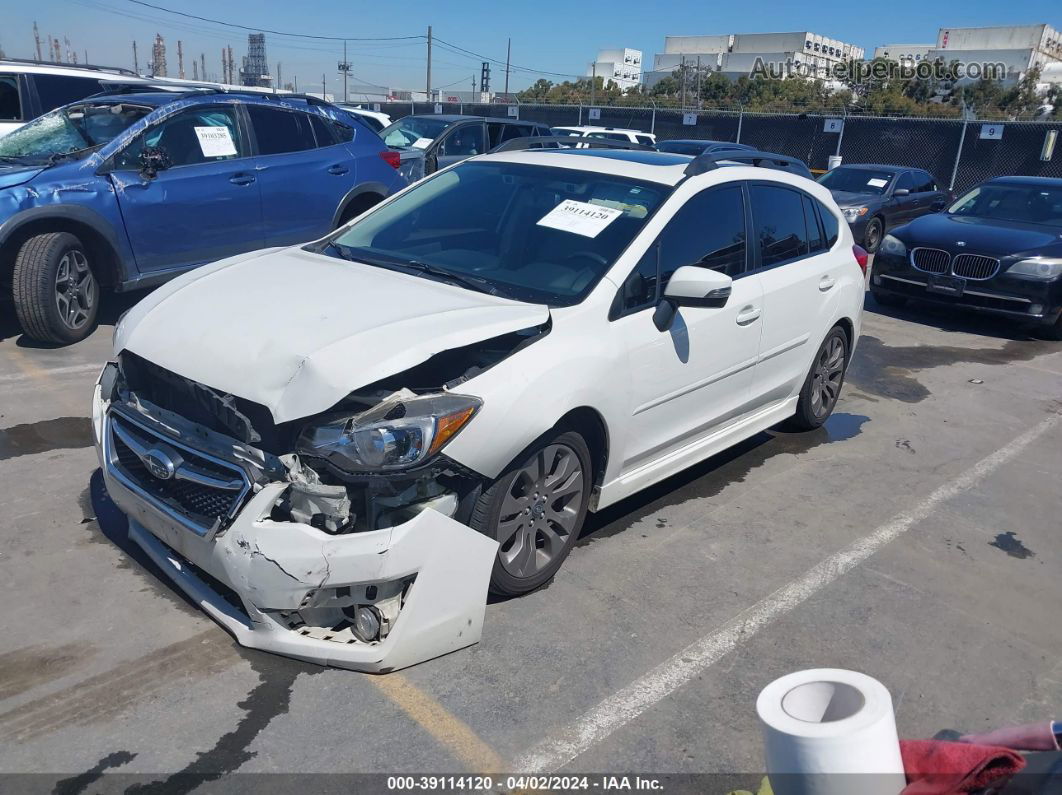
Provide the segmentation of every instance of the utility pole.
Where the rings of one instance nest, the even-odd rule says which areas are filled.
[[[37,24],[34,20],[33,26],[36,54],[36,59],[38,62],[42,60],[41,43]]]
[[[198,61],[194,58],[192,62],[193,72],[193,80],[199,81],[198,70]]]
[[[232,47],[228,45],[227,49],[228,67],[229,83],[236,85],[235,70],[235,66]]]
[[[228,83],[228,66],[225,47],[221,47],[221,65],[222,63],[221,83]]]
[[[179,39],[177,43],[178,67],[178,75],[179,79],[185,79],[184,63],[183,58],[183,42]]]
[[[326,78],[325,74],[322,74],[322,93],[321,98],[327,102],[326,82]]]
[[[505,89],[506,101],[508,101],[510,68],[511,50],[511,37],[508,38],[507,49],[506,72],[505,83]]]
[[[298,79],[296,74],[294,77],[294,92],[298,94]]]
[[[699,110],[701,106],[701,69],[700,54],[697,57],[696,67],[697,71],[696,76],[697,106]]]
[[[432,75],[432,26],[429,24],[427,31],[427,57],[426,80],[426,87],[427,101],[432,101],[432,91],[431,87]]]
[[[343,60],[338,64],[338,68],[343,77],[343,100],[345,104],[348,100],[348,75],[352,66],[347,59],[347,43],[344,39],[343,48]]]
[[[274,88],[274,93],[277,93],[281,88],[281,63],[279,60],[277,63],[277,77],[276,84]]]
[[[139,75],[140,72],[139,67],[137,51],[137,45],[135,39],[132,43],[133,56],[134,60],[134,72]]]
[[[595,103],[596,81],[596,60],[592,66],[592,80],[591,85],[590,104],[592,107]]]
[[[685,57],[683,54],[680,59],[681,71],[681,106],[684,110],[686,107],[686,72]]]
[[[207,80],[207,76],[205,64],[205,53],[201,52],[200,61],[200,75],[202,80]]]

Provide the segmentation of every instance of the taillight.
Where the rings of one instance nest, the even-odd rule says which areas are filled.
[[[869,255],[867,251],[858,245],[853,245],[853,254],[865,277],[867,271]]]
[[[399,169],[401,165],[401,161],[400,152],[388,149],[379,152],[379,156],[387,163],[395,169]]]

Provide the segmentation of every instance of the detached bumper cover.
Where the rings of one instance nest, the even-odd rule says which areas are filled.
[[[97,388],[93,413],[104,480],[112,500],[129,516],[130,536],[173,581],[243,645],[327,665],[380,673],[404,667],[477,643],[481,636],[490,574],[498,543],[429,508],[403,524],[381,530],[332,536],[305,524],[269,519],[274,503],[289,485],[282,482],[267,483],[251,496],[227,528],[213,537],[198,535],[118,478],[109,463],[107,408]],[[317,626],[312,634],[299,618],[299,609],[324,604],[331,594],[356,592],[413,578],[393,626],[385,639],[369,643],[356,640],[349,631],[332,633]]]

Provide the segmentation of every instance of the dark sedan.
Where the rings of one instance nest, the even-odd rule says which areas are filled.
[[[1002,315],[1039,326],[1044,335],[1056,340],[1062,337],[1062,179],[1023,177],[1002,177],[986,182],[960,198],[946,212],[917,219],[885,236],[874,262],[871,292],[882,305],[898,305],[915,298]]]
[[[854,238],[870,253],[876,252],[884,234],[892,227],[906,223],[926,214],[941,211],[947,203],[949,196],[927,171],[908,167],[874,164],[855,164],[836,167],[819,178],[819,182],[829,189],[849,224]]]
[[[725,141],[694,139],[672,139],[660,142],[655,145],[658,151],[695,156],[706,153],[733,150],[755,151],[754,147],[738,143]]]

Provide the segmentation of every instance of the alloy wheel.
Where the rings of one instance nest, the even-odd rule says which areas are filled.
[[[821,351],[815,366],[810,396],[811,409],[817,418],[821,418],[829,414],[838,398],[845,368],[845,344],[839,334],[831,337]]]
[[[564,550],[570,536],[576,529],[584,498],[584,477],[580,460],[574,450],[563,444],[552,444],[539,451],[529,463],[516,472],[508,488],[501,506],[496,537],[500,544],[499,559],[503,568],[514,577],[529,578],[544,568]]]
[[[55,297],[60,319],[71,330],[81,329],[89,320],[98,297],[98,286],[85,255],[80,251],[75,249],[67,252],[60,261],[56,272],[55,287]]]

